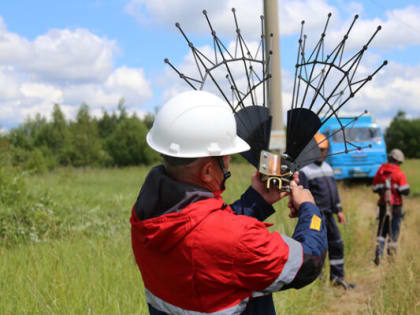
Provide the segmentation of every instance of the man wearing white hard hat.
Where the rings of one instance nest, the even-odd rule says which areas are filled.
[[[271,205],[286,195],[274,187],[267,191],[257,172],[251,179],[251,185],[238,201],[230,205],[226,204],[220,195],[225,188],[225,182],[230,175],[229,170],[230,155],[249,150],[249,145],[237,136],[235,119],[228,105],[217,96],[203,91],[193,91],[179,94],[170,100],[161,108],[147,137],[147,142],[151,148],[162,154],[164,162],[150,171],[141,189],[131,216],[133,251],[144,282],[145,292],[150,314],[221,314],[250,314],[275,315],[271,293],[280,290],[303,287],[313,281],[321,270],[327,246],[325,225],[309,191],[292,183],[290,204],[296,211],[299,218],[292,238],[275,232],[271,233],[263,221],[275,211]]]
[[[384,252],[386,238],[388,238],[387,251],[388,255],[392,255],[396,253],[397,247],[397,243],[400,230],[400,224],[402,216],[403,195],[408,195],[410,190],[406,177],[399,166],[404,162],[404,155],[402,151],[398,149],[392,149],[388,158],[388,163],[381,165],[374,177],[372,185],[374,192],[379,194],[380,197],[378,201],[379,211],[379,223],[377,233],[377,244],[374,261],[377,266],[379,264]]]

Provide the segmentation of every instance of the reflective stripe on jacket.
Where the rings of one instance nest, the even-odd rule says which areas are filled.
[[[317,206],[319,207],[321,211],[337,213],[342,211],[342,208],[336,183],[333,174],[334,176],[333,170],[329,164],[325,160],[322,164],[312,163],[302,168],[299,172],[299,178],[300,180],[299,184],[310,190],[315,200]]]
[[[396,205],[402,205],[402,199],[401,195],[406,194],[404,195],[409,195],[409,188],[410,188],[405,175],[397,164],[385,163],[378,170],[374,178],[372,183],[372,187],[373,191],[380,194],[380,198],[378,201],[378,205],[385,205],[385,198],[384,194],[386,187],[385,183],[388,178],[392,179],[391,180],[390,184],[391,192],[391,204]]]
[[[270,225],[248,216],[237,215],[236,211],[251,214],[258,217],[257,212],[272,212],[271,206],[265,203],[265,210],[257,211],[262,203],[255,195],[255,190],[249,189],[240,200],[230,207],[217,195],[203,197],[203,191],[199,190],[200,199],[186,205],[178,200],[174,200],[175,204],[182,204],[181,208],[167,212],[160,209],[159,197],[153,205],[161,215],[149,217],[152,212],[142,209],[142,202],[147,203],[145,191],[158,193],[166,189],[155,189],[149,190],[143,186],[131,216],[133,251],[145,285],[146,297],[149,306],[159,314],[243,314],[257,297],[290,287],[300,287],[315,279],[321,268],[327,245],[325,227],[319,211],[312,203],[306,203],[301,206],[299,219],[293,238],[270,232],[266,227]],[[145,185],[155,182],[162,184],[162,180],[148,178]],[[183,195],[191,199],[193,192],[188,186],[189,192]],[[140,219],[147,211],[149,219]],[[271,314],[262,310],[258,314]],[[248,207],[255,208],[248,211]]]

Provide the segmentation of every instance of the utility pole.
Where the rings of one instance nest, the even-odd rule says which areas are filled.
[[[270,141],[270,149],[272,150],[285,151],[285,136],[284,125],[282,115],[282,105],[281,82],[280,51],[278,13],[278,0],[263,0],[264,4],[264,10],[266,42],[266,61],[269,57],[271,61],[271,71],[272,77],[268,84],[271,98],[270,110],[272,117],[272,127]],[[270,46],[273,53],[269,56]],[[271,38],[270,34],[274,34]]]

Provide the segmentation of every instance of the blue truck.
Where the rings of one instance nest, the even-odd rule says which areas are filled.
[[[387,161],[386,146],[381,128],[373,120],[371,116],[362,116],[352,123],[353,118],[345,117],[338,118],[343,126],[348,125],[345,130],[346,139],[357,146],[364,147],[371,145],[371,148],[364,148],[358,152],[358,150],[345,154],[335,154],[346,150],[345,149],[342,131],[336,132],[341,126],[336,118],[331,118],[321,127],[320,132],[328,137],[329,145],[329,155],[326,160],[332,167],[334,171],[334,177],[339,180],[343,179],[358,178],[373,178],[380,165]],[[348,146],[348,149],[354,149],[354,146]]]

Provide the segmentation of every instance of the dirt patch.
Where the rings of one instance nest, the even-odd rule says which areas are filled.
[[[362,314],[368,313],[369,306],[371,297],[380,285],[382,277],[381,274],[381,267],[377,267],[371,263],[371,265],[359,275],[357,277],[353,277],[352,282],[356,283],[356,288],[351,290],[346,290],[342,288],[333,287],[329,285],[326,286],[326,290],[330,291],[334,296],[333,302],[328,306],[326,310],[319,314]]]

